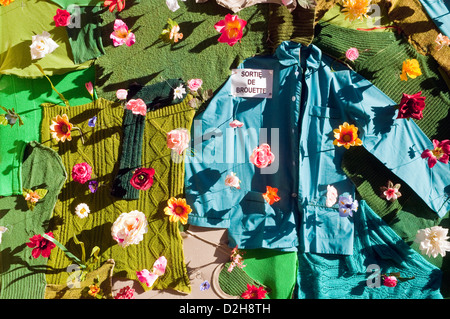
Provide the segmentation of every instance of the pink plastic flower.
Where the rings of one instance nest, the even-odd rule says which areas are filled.
[[[110,37],[113,41],[113,45],[116,47],[125,44],[128,46],[134,45],[135,41],[135,37],[134,33],[133,33],[128,30],[128,26],[122,20],[118,19],[116,19],[114,25],[114,30],[111,34]]]
[[[398,281],[396,277],[394,276],[384,276],[383,279],[383,285],[389,287],[394,287],[396,286]]]
[[[112,12],[113,12],[116,7],[118,12],[122,11],[125,7],[125,0],[105,0],[104,3],[104,7],[109,6],[109,11]]]
[[[338,194],[337,190],[334,186],[328,185],[327,187],[326,202],[326,206],[328,207],[332,207],[337,201]]]
[[[144,269],[141,271],[137,271],[136,274],[140,282],[144,283],[149,287],[153,286],[153,285],[157,278],[163,275],[164,275],[166,268],[167,264],[167,260],[164,256],[160,256],[155,262],[153,266],[152,272],[148,271],[150,270]]]
[[[247,25],[247,21],[240,19],[237,15],[227,14],[223,20],[221,20],[214,25],[214,28],[219,32],[223,34],[217,40],[222,43],[226,43],[231,46],[235,45],[239,41],[240,41],[243,35],[243,28]]]
[[[270,146],[265,143],[261,145],[261,146],[254,149],[253,152],[250,157],[250,161],[256,166],[259,168],[264,168],[271,164],[274,160],[275,159],[275,155],[271,152]]]
[[[72,176],[73,180],[82,184],[86,183],[87,181],[91,179],[92,168],[88,163],[84,162],[83,163],[79,163],[73,166],[72,171]]]
[[[167,147],[175,151],[180,155],[181,155],[186,148],[188,148],[190,140],[189,133],[186,129],[176,129],[167,133]]]
[[[359,56],[359,51],[355,48],[349,48],[346,52],[346,58],[351,61],[355,61]]]
[[[439,51],[440,50],[445,46],[450,46],[450,41],[449,37],[445,36],[441,33],[439,33],[435,40],[436,45],[436,49]]]
[[[421,155],[422,158],[428,158],[428,164],[431,169],[438,161],[439,161],[445,164],[449,163],[450,149],[450,140],[444,140],[440,142],[439,141],[434,139],[433,142],[432,140],[434,149],[432,150],[426,149]]]
[[[389,180],[387,186],[384,186],[380,188],[382,192],[381,197],[384,198],[389,201],[393,202],[403,195],[399,192],[399,188],[402,186],[400,184],[396,184],[394,185],[392,181]]]
[[[239,128],[243,126],[244,124],[241,122],[237,120],[233,120],[229,125],[230,127],[235,128]]]
[[[240,189],[240,180],[236,175],[236,173],[232,172],[230,174],[226,176],[225,181],[225,185],[231,187],[233,187],[237,189]]]
[[[126,109],[131,110],[133,114],[139,114],[143,116],[145,116],[147,111],[147,107],[145,103],[142,99],[132,99],[128,101],[126,105]]]
[[[187,83],[188,87],[191,92],[197,92],[198,89],[202,87],[203,81],[200,79],[189,79]]]

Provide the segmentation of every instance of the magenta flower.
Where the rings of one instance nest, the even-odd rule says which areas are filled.
[[[431,169],[438,161],[439,161],[445,164],[447,164],[449,160],[450,150],[450,140],[444,140],[440,142],[439,141],[434,139],[433,142],[432,140],[434,149],[432,150],[426,149],[421,155],[422,158],[428,158],[428,164]]]
[[[359,56],[359,51],[355,48],[349,48],[346,52],[346,58],[351,61],[355,61]]]
[[[222,43],[226,43],[231,46],[235,45],[239,41],[240,41],[243,36],[243,30],[247,23],[247,21],[241,19],[236,15],[227,14],[223,20],[221,20],[214,25],[214,27],[217,31],[221,33],[221,35],[217,40]]]
[[[57,246],[52,242],[46,239],[42,236],[42,235],[38,234],[30,238],[30,242],[26,243],[27,247],[33,248],[32,253],[33,258],[37,258],[41,255],[45,258],[49,257],[52,249]],[[51,237],[54,238],[53,234],[54,233],[50,232],[45,234]]]
[[[83,184],[90,180],[92,172],[92,168],[88,163],[84,162],[83,163],[79,163],[74,165],[72,169],[72,176],[73,180],[82,184]]]
[[[113,45],[116,47],[125,44],[128,46],[134,45],[135,41],[135,37],[134,33],[133,33],[128,30],[128,26],[122,20],[118,19],[116,19],[114,25],[114,30],[111,34],[110,37],[113,41]]]
[[[389,287],[394,287],[396,286],[398,281],[396,276],[383,276],[383,285]]]

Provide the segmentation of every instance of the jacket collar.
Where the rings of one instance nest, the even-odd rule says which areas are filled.
[[[322,53],[320,49],[314,45],[305,46],[299,43],[292,41],[283,41],[276,50],[275,55],[278,59],[280,63],[285,66],[290,66],[299,64],[299,58],[306,58],[306,68],[315,70],[319,68],[321,63],[322,57]]]

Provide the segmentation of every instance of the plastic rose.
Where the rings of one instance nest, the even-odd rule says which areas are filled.
[[[57,10],[56,14],[53,18],[56,27],[64,26],[68,26],[70,22],[71,17],[70,13],[66,10],[64,10],[57,8]]]
[[[51,53],[60,46],[52,39],[51,40],[51,35],[47,31],[43,31],[42,34],[40,34],[32,36],[32,44],[30,45],[31,55],[32,60],[40,59]]]
[[[79,163],[74,165],[72,169],[72,176],[73,180],[79,183],[83,184],[90,180],[92,172],[92,168],[88,163],[84,162],[83,163]]]
[[[240,180],[236,175],[236,173],[232,172],[230,174],[226,176],[225,181],[225,185],[231,187],[233,187],[237,189],[240,189]]]
[[[346,52],[346,58],[351,61],[355,61],[359,56],[359,51],[355,48],[349,48]]]
[[[444,140],[440,141],[433,139],[432,143],[434,148],[435,149],[431,150],[428,149],[422,152],[421,157],[425,159],[426,158],[428,158],[428,164],[431,169],[436,164],[438,160],[439,161],[445,164],[449,163],[450,153],[450,140]]]
[[[173,150],[179,154],[180,155],[182,154],[184,150],[188,148],[190,142],[190,138],[189,133],[187,129],[176,129],[167,133],[167,147]]]
[[[275,159],[275,155],[271,152],[271,147],[267,144],[265,143],[254,149],[250,157],[250,162],[252,163],[259,168],[264,168],[271,164]]]
[[[445,36],[441,33],[439,33],[435,40],[436,46],[437,51],[441,50],[444,46],[450,46],[450,41],[449,37]]]
[[[439,255],[443,257],[445,256],[447,251],[450,251],[450,243],[448,240],[450,237],[446,235],[448,234],[448,229],[444,228],[440,226],[432,226],[434,227],[418,230],[414,243],[419,243],[419,248],[422,253],[435,258]]]
[[[127,99],[128,91],[124,89],[120,89],[116,91],[116,95],[117,99],[121,100],[125,100]]]
[[[221,35],[218,39],[218,42],[222,43],[226,43],[231,46],[235,45],[239,41],[240,41],[243,36],[243,30],[247,23],[247,21],[240,19],[237,15],[227,14],[223,20],[221,20],[214,25],[214,27],[217,31],[221,33]]]
[[[397,277],[393,276],[383,276],[383,285],[387,287],[394,287],[396,286],[398,281]]]
[[[153,177],[156,171],[152,168],[139,168],[134,171],[134,172],[130,182],[133,187],[139,190],[143,190],[144,191],[149,189],[153,184]]]
[[[425,101],[426,97],[420,96],[422,92],[421,91],[417,93],[410,95],[403,93],[402,98],[399,104],[398,111],[397,119],[405,118],[407,119],[411,118],[419,120],[423,118],[422,112],[425,107]]]
[[[145,103],[142,99],[131,99],[127,102],[126,107],[126,109],[131,110],[133,114],[145,116],[147,111],[147,107]]]
[[[243,126],[245,124],[243,123],[238,120],[232,120],[234,121],[230,122],[229,126],[233,128],[239,128]]]
[[[187,83],[188,87],[191,92],[197,92],[198,89],[200,89],[203,83],[204,82],[200,79],[189,79]]]
[[[139,211],[135,210],[128,213],[122,213],[116,220],[113,224],[111,228],[111,234],[113,239],[122,247],[126,247],[132,244],[137,244],[143,240],[143,236],[148,230],[148,224],[145,214]]]
[[[125,44],[128,46],[134,45],[135,41],[135,37],[134,33],[133,33],[128,30],[128,26],[122,20],[118,19],[116,19],[114,25],[114,30],[110,35],[110,37],[113,41],[113,45],[116,47]]]
[[[326,206],[328,207],[332,207],[337,201],[338,194],[337,190],[334,186],[328,185],[327,187],[326,202]]]

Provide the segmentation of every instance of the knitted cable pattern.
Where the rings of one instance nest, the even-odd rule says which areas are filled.
[[[85,244],[87,255],[95,245],[100,246],[100,259],[96,264],[96,268],[109,259],[115,260],[114,276],[137,280],[136,272],[145,269],[151,270],[154,262],[161,256],[165,256],[168,261],[166,273],[156,281],[152,289],[162,289],[169,288],[188,293],[190,289],[182,247],[182,240],[176,223],[170,223],[163,210],[169,198],[182,196],[184,180],[184,164],[172,162],[170,149],[166,147],[166,135],[170,130],[181,127],[190,128],[195,110],[188,105],[186,100],[181,103],[147,113],[146,118],[146,127],[143,137],[142,166],[155,168],[154,183],[149,190],[141,192],[139,200],[126,200],[114,198],[110,195],[112,182],[118,171],[118,161],[123,143],[122,131],[124,110],[122,106],[101,98],[92,103],[68,108],[52,105],[43,105],[42,141],[60,154],[66,170],[70,171],[75,163],[86,162],[93,167],[93,178],[99,182],[99,189],[94,193],[90,193],[87,186],[77,183],[70,178],[65,184],[54,211],[53,230],[56,239],[73,253],[79,256],[80,250],[73,240],[74,235]],[[122,248],[111,237],[111,226],[120,214],[136,210],[144,212],[148,222],[148,230],[139,244]],[[72,140],[61,143],[51,139],[49,125],[53,117],[63,113],[67,114],[71,122],[83,132],[84,145],[77,130],[72,131]],[[48,263],[54,269],[46,274],[47,282],[51,284],[64,284],[68,276],[66,268],[72,263],[61,250],[53,250]],[[74,213],[75,206],[83,202],[88,204],[91,212],[87,218],[79,219]],[[88,127],[88,120],[97,115],[97,123],[94,128]]]

